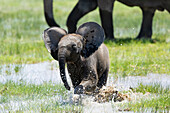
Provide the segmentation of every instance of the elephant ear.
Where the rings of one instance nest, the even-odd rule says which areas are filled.
[[[53,27],[49,28],[48,27],[45,31],[44,29],[43,35],[43,39],[46,47],[48,51],[52,56],[54,59],[58,60],[58,44],[60,40],[63,36],[67,34],[67,33],[64,29],[57,27]]]
[[[102,27],[98,24],[94,22],[88,22],[83,24],[77,29],[76,33],[84,37],[85,38],[85,42],[84,49],[82,51],[81,55],[86,58],[93,54],[99,47],[103,42],[104,40],[104,31]]]

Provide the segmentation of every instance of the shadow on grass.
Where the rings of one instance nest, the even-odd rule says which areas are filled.
[[[126,37],[128,38],[116,38],[112,40],[106,39],[105,40],[106,45],[107,44],[111,43],[115,43],[117,45],[124,44],[137,43],[141,43],[146,44],[151,43],[155,43],[160,42],[158,43],[164,42],[165,42],[165,41],[158,39],[152,39],[144,38],[140,39],[132,38]]]

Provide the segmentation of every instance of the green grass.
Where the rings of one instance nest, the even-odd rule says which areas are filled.
[[[148,92],[150,93],[161,94],[170,94],[170,87],[167,87],[165,88],[160,85],[161,84],[155,83],[152,85],[143,85],[141,82],[138,87],[138,88],[133,89],[133,91],[138,92],[142,92],[144,94]]]
[[[133,40],[131,39],[128,41],[122,39],[117,42],[106,41],[106,45],[107,45],[109,49],[110,59],[111,69],[110,67],[110,72],[120,76],[132,76],[130,75],[137,76],[144,76],[148,74],[146,73],[165,73],[169,74],[170,72],[170,49],[170,44],[168,43],[160,42],[152,43],[149,41],[144,40],[146,42]]]
[[[128,104],[128,109],[129,107],[131,111],[135,111],[136,112],[138,111],[143,112],[147,109],[150,110],[148,109],[152,109],[152,112],[159,112],[157,111],[161,112],[165,111],[163,112],[169,112],[170,108],[170,100],[169,96],[170,96],[169,94],[164,94],[166,95],[161,95],[158,97],[147,100],[148,99],[143,99],[139,102],[131,103]]]
[[[15,63],[19,64],[34,63],[50,60],[52,60],[52,57],[51,59],[50,55],[44,46],[44,43],[42,41],[26,42],[16,41],[10,42],[12,41],[1,40],[1,46],[0,53],[1,51],[0,60],[1,64],[6,64]]]
[[[64,112],[62,111],[68,112],[73,111],[71,112],[81,111],[81,107],[79,106],[75,106],[74,104],[70,104],[68,101],[64,102],[65,99],[66,101],[69,97],[69,94],[67,90],[65,89],[63,85],[58,85],[50,83],[45,83],[41,85],[26,84],[25,82],[15,83],[11,81],[8,82],[4,84],[0,83],[0,95],[1,93],[0,100],[0,104],[4,106],[2,107],[1,105],[0,110],[1,111],[3,111],[3,108],[5,108],[5,110],[10,110],[10,109],[15,112],[14,108],[11,107],[16,105],[11,103],[15,102],[13,103],[19,103],[17,111],[20,112],[28,111],[43,112],[49,112],[53,111]],[[62,102],[61,100],[62,98]]]
[[[42,94],[45,95],[52,95],[56,93],[59,93],[60,95],[64,95],[65,91],[67,94],[67,90],[64,87],[63,85],[57,85],[50,83],[46,84],[48,83],[45,83],[41,85],[27,84],[21,81],[20,83],[16,83],[12,81],[8,81],[8,82],[4,84],[0,83],[0,86],[1,90],[4,90],[0,92],[2,95],[6,95],[8,94],[13,95],[24,96],[28,95],[29,96],[33,94],[36,95]]]
[[[170,109],[170,89],[169,87],[165,88],[164,88],[159,84],[147,85],[139,84],[139,86],[137,88],[133,89],[133,91],[138,92],[142,92],[144,94],[149,92],[152,95],[148,98],[147,96],[143,97],[138,101],[129,102],[126,107],[128,107],[130,110],[138,112],[137,111],[143,112],[147,109],[152,109],[152,112],[158,112],[156,111],[162,112],[160,111],[168,112]]]
[[[9,102],[11,100],[12,96],[18,96],[16,97],[21,98],[25,97],[27,99],[31,97],[35,97],[34,96],[37,98],[42,98],[44,96],[48,96],[46,95],[52,96],[56,94],[61,95],[65,96],[63,95],[68,92],[66,90],[63,86],[63,85],[47,84],[45,83],[41,85],[37,85],[27,84],[23,82],[18,83],[12,82],[14,81],[10,81],[4,84],[0,83],[0,90],[1,90],[0,92],[2,96],[1,99],[0,103]],[[10,97],[7,99],[3,99],[3,97],[5,98]],[[33,99],[35,98],[31,98]]]

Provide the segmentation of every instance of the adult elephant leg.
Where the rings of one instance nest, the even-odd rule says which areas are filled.
[[[107,39],[114,39],[114,36],[113,31],[114,33],[113,26],[113,18],[112,14],[113,10],[113,5],[115,0],[98,0],[98,4],[99,8],[101,21],[103,29],[104,29],[105,33]]]
[[[54,27],[59,27],[59,25],[55,22],[53,14],[53,0],[43,0],[44,8],[44,13],[47,24],[51,27],[56,26]]]
[[[67,20],[67,22],[68,32],[71,33],[75,32],[77,28],[76,27],[77,23],[81,17],[82,17],[91,11],[97,8],[97,1],[95,0],[79,0],[79,1],[74,8],[70,14]]]
[[[152,36],[152,24],[153,18],[155,11],[155,9],[147,8],[142,8],[141,7],[143,16],[141,28],[139,33],[137,37],[136,36],[137,39],[146,38],[151,38]]]

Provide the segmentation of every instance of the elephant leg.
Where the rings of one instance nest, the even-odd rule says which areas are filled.
[[[96,72],[97,71],[90,71],[90,74],[82,80],[80,84],[76,87],[75,88],[74,93],[77,94],[83,94],[85,91],[89,92],[93,92],[96,88],[98,81],[98,76]]]
[[[113,8],[114,0],[98,0],[98,4],[99,8],[100,16],[102,26],[105,32],[106,38],[109,39],[114,39],[114,36],[113,31],[114,33],[113,26],[113,14],[112,16]]]
[[[102,88],[102,86],[106,85],[109,71],[107,68],[99,79],[97,86],[97,87]]]
[[[141,8],[143,16],[141,28],[139,33],[137,37],[136,36],[137,39],[146,38],[151,38],[152,36],[152,24],[153,18],[155,11],[155,9],[150,9],[152,8],[148,9],[150,8]]]
[[[85,80],[81,81],[81,83],[77,86],[75,87],[74,92],[76,94],[82,94],[86,92],[93,92],[95,89],[97,85],[91,80]]]
[[[77,78],[79,77],[77,76],[71,76],[71,80],[74,88],[78,86],[80,84],[81,80]]]
[[[77,23],[81,17],[82,17],[91,11],[97,8],[97,1],[95,0],[79,0],[79,1],[74,8],[70,14],[67,20],[67,22],[68,32],[71,33],[75,32],[77,28],[76,27]]]
[[[59,27],[59,25],[55,22],[53,14],[53,0],[43,0],[44,8],[44,12],[46,21],[49,26],[52,27],[54,26]]]

